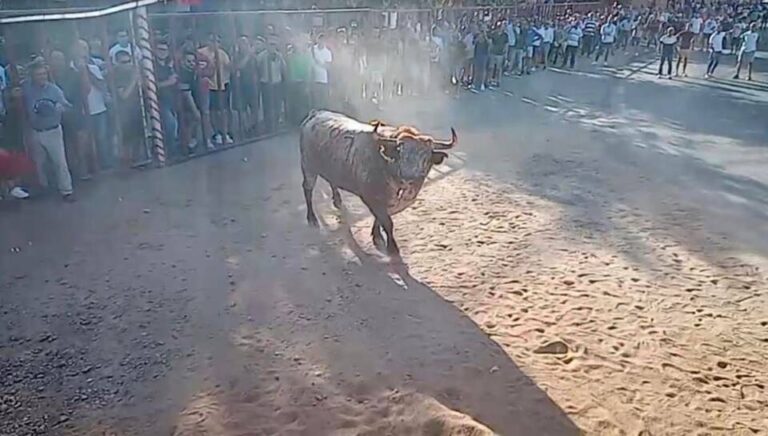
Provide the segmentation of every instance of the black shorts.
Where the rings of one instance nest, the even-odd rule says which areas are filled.
[[[209,90],[209,109],[213,111],[214,110],[229,110],[231,107],[231,98],[230,85],[231,84],[227,83],[224,90]]]
[[[234,108],[239,111],[243,111],[251,107],[252,111],[258,109],[258,105],[256,105],[256,98],[259,96],[259,91],[255,84],[245,81],[240,81],[232,99],[233,101]]]

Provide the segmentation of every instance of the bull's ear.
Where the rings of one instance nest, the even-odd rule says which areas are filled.
[[[433,151],[431,157],[431,161],[433,165],[439,165],[448,157],[447,153],[442,152],[438,151]]]
[[[397,141],[391,140],[380,140],[379,143],[379,152],[383,159],[391,163],[398,159],[400,154],[401,146]]]

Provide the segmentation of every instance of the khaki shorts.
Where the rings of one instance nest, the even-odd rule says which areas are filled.
[[[679,49],[679,57],[684,58],[689,58],[691,53],[691,49]]]
[[[739,62],[742,63],[752,63],[754,60],[755,56],[755,52],[753,51],[748,52],[746,51],[742,51],[739,55]]]

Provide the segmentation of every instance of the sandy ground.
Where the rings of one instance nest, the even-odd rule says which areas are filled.
[[[764,81],[744,85],[725,80],[657,80],[643,62],[619,68],[590,68],[578,73],[551,71],[522,79],[510,78],[501,90],[452,99],[434,98],[391,107],[377,117],[414,124],[442,136],[454,125],[462,142],[447,164],[434,172],[415,206],[394,219],[405,266],[392,265],[372,248],[368,235],[371,220],[353,197],[345,195],[346,211],[334,211],[325,185],[317,193],[321,230],[306,227],[295,136],[289,135],[158,171],[135,172],[81,187],[79,203],[64,206],[52,199],[7,206],[0,213],[0,379],[0,434],[177,435],[490,435],[564,435],[767,434],[768,408],[764,363],[768,357],[768,265],[767,86]]]

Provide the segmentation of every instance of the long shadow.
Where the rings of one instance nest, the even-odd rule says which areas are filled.
[[[296,308],[320,307],[321,314],[327,310],[326,321],[297,322],[288,332],[284,327],[270,328],[272,334],[287,341],[309,344],[298,348],[308,361],[325,368],[331,379],[327,383],[335,387],[340,395],[370,401],[372,393],[386,390],[415,391],[436,399],[450,408],[466,413],[502,434],[519,435],[537,434],[550,435],[578,434],[579,430],[556,404],[525,375],[508,355],[462,312],[431,289],[408,274],[406,266],[391,266],[364,251],[355,239],[347,222],[356,218],[343,213],[341,222],[334,230],[332,224],[322,223],[328,234],[314,235],[312,228],[300,233],[314,247],[321,246],[319,255],[301,259],[303,271],[324,271],[323,277],[335,276],[335,270],[350,278],[348,283],[337,283],[332,280],[318,280],[316,273],[310,277],[274,271],[258,278],[261,284],[286,290],[280,297]],[[358,257],[359,263],[340,257],[337,253],[345,245]],[[393,282],[392,274],[399,274],[404,284]],[[289,226],[305,225],[300,219]]]

